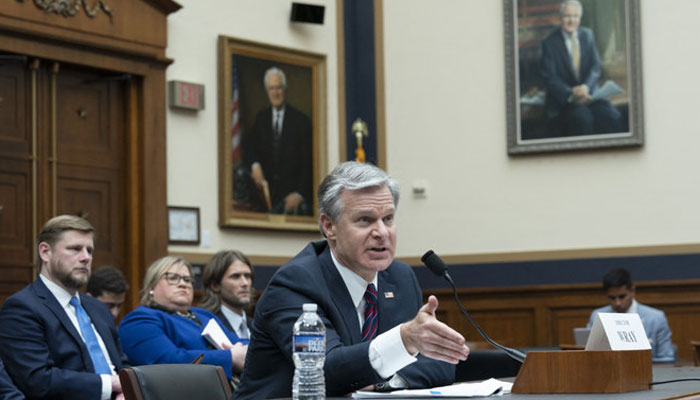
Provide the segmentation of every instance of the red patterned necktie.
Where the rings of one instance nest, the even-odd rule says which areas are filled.
[[[364,295],[364,299],[366,300],[365,317],[362,332],[362,342],[372,340],[376,335],[378,320],[377,293],[374,284],[369,284]]]

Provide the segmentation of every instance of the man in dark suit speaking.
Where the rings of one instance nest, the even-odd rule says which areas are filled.
[[[24,392],[28,399],[60,399],[89,400],[117,398],[123,399],[122,390],[117,372],[127,362],[117,336],[114,319],[106,306],[92,297],[78,292],[79,288],[86,284],[90,275],[95,231],[89,222],[77,216],[62,215],[53,218],[46,223],[39,234],[38,243],[38,252],[40,260],[40,276],[33,283],[7,299],[0,310],[0,355],[16,385]]]
[[[597,87],[601,72],[601,65],[592,30],[579,26],[583,10],[581,3],[577,0],[564,0],[560,8],[561,26],[553,31],[542,41],[540,67],[540,72],[546,87],[546,113],[551,130],[561,134],[557,136],[583,135],[619,132],[621,128],[620,113],[607,99],[596,99],[592,97]]]
[[[287,82],[284,72],[275,66],[265,71],[264,84],[271,106],[262,110],[257,115],[252,130],[245,135],[242,144],[244,160],[250,168],[252,179],[260,194],[262,210],[278,214],[311,215],[313,206],[312,191],[312,127],[308,117],[284,101]]]
[[[303,303],[317,303],[319,314],[326,326],[326,355],[324,368],[327,396],[340,396],[359,389],[422,388],[453,383],[455,374],[454,364],[466,358],[469,352],[463,336],[435,318],[437,299],[432,295],[427,304],[421,306],[421,290],[411,267],[394,259],[396,240],[395,214],[399,198],[398,186],[383,170],[371,165],[347,161],[337,166],[321,183],[318,193],[321,232],[327,240],[309,243],[296,257],[276,271],[256,307],[251,341],[240,386],[233,396],[239,399],[258,399],[290,396],[294,369],[292,358],[292,326],[301,313]]]

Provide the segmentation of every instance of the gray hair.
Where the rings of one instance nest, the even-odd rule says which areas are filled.
[[[287,86],[286,74],[285,76],[285,74],[282,70],[277,67],[272,67],[267,70],[266,71],[264,77],[264,86],[267,91],[268,87],[268,79],[271,75],[275,75],[276,74],[280,76],[282,81],[282,85],[285,90]]]
[[[387,187],[390,191],[393,198],[394,206],[398,207],[400,192],[398,184],[383,170],[371,164],[349,161],[337,165],[321,183],[318,190],[319,211],[319,215],[326,214],[333,221],[337,221],[343,211],[344,207],[341,197],[343,192],[347,190],[354,191],[369,188],[374,188]],[[319,225],[321,229],[321,233],[325,236],[320,220]]]
[[[560,15],[563,15],[564,9],[567,5],[572,4],[574,4],[578,6],[580,13],[579,17],[583,17],[583,8],[582,3],[578,0],[563,0],[559,11]]]

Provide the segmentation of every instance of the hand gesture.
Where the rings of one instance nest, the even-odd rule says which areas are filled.
[[[404,346],[409,353],[414,353],[419,352],[425,356],[435,359],[455,364],[466,359],[469,353],[469,348],[466,346],[464,337],[459,333],[436,319],[435,312],[438,306],[438,301],[436,297],[431,295],[426,303],[418,312],[414,319],[402,325],[400,329]]]

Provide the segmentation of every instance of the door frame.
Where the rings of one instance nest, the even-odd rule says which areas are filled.
[[[7,7],[0,11],[0,50],[26,56],[129,74],[133,76],[127,92],[127,134],[125,183],[126,195],[125,223],[126,250],[124,270],[131,287],[126,300],[126,309],[133,309],[138,303],[140,286],[145,269],[154,260],[167,254],[166,125],[166,99],[165,70],[172,61],[164,56],[167,43],[167,15],[179,9],[181,5],[169,0],[111,0],[114,9],[123,11],[110,17],[101,14],[93,16],[80,12],[74,16],[68,17],[42,10],[35,3],[8,0]],[[112,36],[105,36],[104,32],[119,25],[121,30]],[[144,18],[150,19],[146,27],[133,21]],[[45,221],[36,221],[35,233]],[[133,23],[119,23],[118,18]]]

